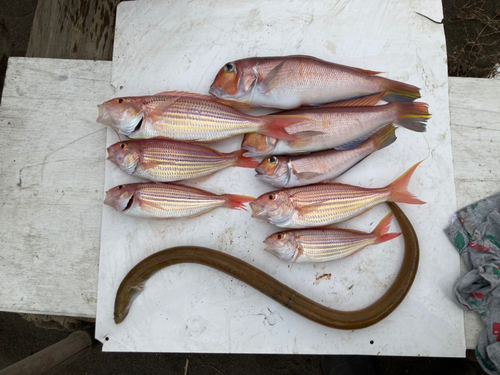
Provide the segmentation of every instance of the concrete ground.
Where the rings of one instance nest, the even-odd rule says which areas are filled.
[[[467,354],[470,359],[387,357],[289,355],[243,355],[207,354],[103,353],[98,344],[88,356],[66,367],[61,373],[68,374],[212,374],[257,374],[261,375],[328,374],[459,374],[484,374],[471,352]],[[70,333],[40,328],[24,319],[18,314],[0,312],[0,370],[67,337]],[[0,93],[4,82],[7,58],[11,56],[25,56],[36,7],[38,0],[0,0]],[[461,38],[465,38],[453,22],[455,30],[452,34],[454,39],[450,39],[447,32],[448,53],[455,51],[455,56]],[[445,26],[447,13],[458,10],[452,0],[444,0]]]

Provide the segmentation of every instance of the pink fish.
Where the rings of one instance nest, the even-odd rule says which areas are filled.
[[[247,168],[254,168],[259,164],[255,160],[243,157],[244,150],[240,150],[230,153],[222,153],[206,145],[202,144],[155,138],[147,140],[132,140],[115,143],[107,149],[109,155],[108,159],[126,173],[142,177],[152,181],[169,182],[182,180],[195,179],[210,175],[229,166],[235,166]]]
[[[253,201],[254,198],[246,196],[229,194],[217,195],[207,191],[187,186],[168,183],[131,183],[133,184],[120,185],[106,192],[106,198],[104,203],[127,215],[150,218],[164,219],[173,218],[184,218],[195,217],[210,211],[218,207],[224,207],[234,209],[245,209],[244,204]]]
[[[296,138],[283,130],[283,129],[303,119],[303,117],[283,115],[253,116],[243,113],[232,107],[225,105],[211,97],[197,94],[173,91],[150,96],[114,98],[98,106],[99,112],[97,122],[110,126],[119,133],[134,139],[140,139],[162,137],[178,140],[208,142],[224,139],[251,132],[261,133],[282,139],[292,140]]]
[[[411,204],[425,204],[408,191],[407,186],[415,170],[421,162],[418,162],[392,183],[385,187],[379,188],[366,188],[336,183],[325,183],[273,191],[263,194],[250,204],[252,211],[252,217],[264,220],[279,227],[290,228],[300,228],[324,226],[344,221],[356,216],[379,204],[387,201]]]
[[[266,238],[264,242],[267,246],[265,250],[274,255],[279,259],[286,261],[301,262],[323,262],[340,259],[350,256],[370,245],[381,243],[388,241],[399,236],[402,233],[388,233],[389,228],[393,215],[390,213],[382,219],[382,220],[374,230],[370,233],[353,230],[336,228],[320,228],[291,230],[273,234]]]
[[[361,97],[377,93],[384,92],[383,101],[411,101],[420,98],[419,88],[408,84],[377,76],[378,72],[345,66],[325,61],[309,56],[296,56],[270,57],[261,57],[247,58],[227,63],[220,69],[211,86],[210,93],[218,98],[240,102],[257,107],[261,106],[287,109],[291,109],[306,105],[316,105]]]

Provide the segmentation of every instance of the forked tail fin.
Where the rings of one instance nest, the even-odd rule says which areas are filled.
[[[393,103],[398,109],[398,117],[395,123],[410,130],[418,132],[426,132],[426,122],[431,116],[428,111],[428,104],[420,102],[408,103],[404,103],[400,102],[398,103]]]
[[[236,157],[235,166],[246,168],[250,168],[255,169],[259,164],[259,162],[252,158],[249,158],[242,155],[248,151],[246,150],[241,149],[243,150],[238,150],[231,153],[231,155],[235,156]]]
[[[381,221],[373,231],[372,234],[376,236],[375,243],[374,241],[375,244],[385,242],[397,237],[402,234],[400,233],[388,233],[391,221],[392,221],[393,216],[392,212],[391,212],[382,219]]]
[[[261,117],[265,125],[259,129],[258,133],[266,135],[271,137],[288,141],[293,141],[297,139],[296,137],[286,132],[286,128],[292,125],[310,119],[304,116],[292,115],[268,115]]]
[[[422,160],[411,167],[396,180],[387,187],[390,191],[389,201],[394,202],[412,204],[425,204],[426,202],[421,201],[408,191],[408,185],[411,178],[416,169],[423,160]]]
[[[242,209],[246,211],[247,211],[246,206],[245,208],[244,204],[247,203],[254,201],[256,199],[253,197],[240,195],[224,194],[223,196],[226,200],[224,206],[231,209]]]
[[[380,81],[384,87],[385,93],[382,99],[388,102],[409,101],[413,101],[421,97],[420,92],[420,88],[412,85],[397,81],[392,80],[382,77],[377,77],[382,81]]]

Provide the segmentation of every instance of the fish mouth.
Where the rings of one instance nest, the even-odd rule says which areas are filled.
[[[267,175],[265,171],[262,168],[258,167],[256,169],[255,167],[255,172],[257,173],[256,177],[261,177],[263,175]]]
[[[209,93],[214,96],[218,98],[222,98],[225,94],[226,96],[225,90],[219,87],[213,87],[213,86],[209,89]]]
[[[129,198],[124,208],[122,209],[123,205],[119,204],[119,200],[118,202],[115,197],[108,191],[107,193],[106,191],[106,197],[104,201],[104,204],[114,208],[118,211],[124,212],[130,209],[132,205],[134,200],[135,194],[132,194]]]
[[[97,105],[99,113],[96,122],[109,126],[113,126],[114,124],[113,120],[109,114],[104,104]]]
[[[268,221],[269,217],[268,219],[267,213],[262,205],[254,201],[249,203],[250,207],[252,210],[251,217]]]

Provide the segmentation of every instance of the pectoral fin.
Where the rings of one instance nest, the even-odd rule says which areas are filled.
[[[280,82],[282,78],[280,73],[286,61],[286,59],[270,71],[264,79],[258,84],[259,88],[259,91],[264,94],[266,94],[273,90]]]

